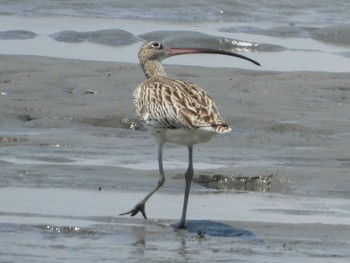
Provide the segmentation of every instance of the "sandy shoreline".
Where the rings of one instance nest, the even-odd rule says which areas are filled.
[[[251,176],[273,174],[277,175],[272,183],[266,198],[306,198],[297,210],[287,201],[285,210],[268,203],[255,204],[262,207],[253,211],[259,217],[261,211],[306,216],[321,217],[307,224],[275,223],[241,221],[235,216],[239,211],[232,212],[227,219],[230,225],[251,231],[266,243],[262,248],[256,244],[248,246],[252,253],[251,262],[264,262],[256,257],[268,254],[266,259],[270,262],[279,262],[278,256],[287,257],[286,262],[309,259],[325,262],[330,258],[346,262],[350,255],[346,248],[350,243],[344,236],[348,236],[350,207],[344,203],[349,199],[350,133],[350,73],[249,71],[230,68],[211,68],[167,66],[167,73],[176,78],[196,83],[206,89],[216,102],[224,119],[232,126],[233,132],[226,136],[218,137],[208,143],[195,148],[196,173]],[[132,193],[145,192],[156,182],[156,163],[152,137],[140,126],[135,130],[129,129],[132,120],[138,124],[131,101],[132,90],[145,79],[138,64],[85,61],[29,56],[0,55],[0,159],[3,175],[0,180],[2,188],[13,191],[13,197],[18,197],[15,189],[53,189],[85,191],[93,193],[100,187],[108,193],[128,190]],[[166,150],[165,163],[168,179],[163,193],[181,195],[183,188],[181,175],[185,166],[184,149],[170,146]],[[128,222],[143,225],[143,220],[117,217],[118,210],[127,209],[134,204],[134,198],[124,199],[117,204],[106,205],[104,213],[121,228]],[[24,203],[13,210],[4,205],[0,205],[0,225],[9,224],[5,217],[14,216],[24,225],[27,218],[35,221],[36,216],[30,215],[24,216],[20,213],[28,212]],[[145,233],[130,227],[125,230],[131,245],[135,235],[151,240],[159,237],[162,230],[151,222],[145,223]],[[219,241],[212,236],[201,242],[202,248],[193,248],[192,233],[184,237],[195,252],[212,247],[212,254],[201,259],[213,259],[215,252],[221,249],[214,243]],[[210,203],[210,195],[196,184],[191,214],[195,214],[198,196]],[[222,247],[223,259],[248,244],[242,242],[234,248]],[[179,241],[168,228],[162,241],[169,241],[168,248]],[[64,217],[74,224],[74,206],[65,215],[55,217],[55,223]],[[162,218],[164,212],[157,213],[159,207],[150,208],[150,218]],[[51,205],[59,204],[59,200],[53,198],[50,205],[44,207],[40,214],[49,215]],[[329,223],[327,217],[344,219],[342,225]],[[203,217],[211,214],[212,207],[203,206]],[[164,245],[149,240],[154,249],[164,249]],[[167,260],[176,258],[177,252],[169,250]],[[177,212],[172,212],[170,223],[177,220]],[[83,200],[87,197],[74,193],[72,197]],[[107,203],[111,202],[107,193],[101,200]],[[77,208],[88,213],[91,206]],[[308,206],[307,197],[317,201]],[[324,200],[333,200],[328,205]],[[225,194],[230,198],[229,189]],[[337,206],[337,199],[342,202]],[[161,206],[162,202],[154,201]]]

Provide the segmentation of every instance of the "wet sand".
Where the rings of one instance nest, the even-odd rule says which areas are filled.
[[[347,262],[350,257],[349,247],[350,225],[349,185],[350,145],[350,73],[252,71],[229,68],[211,68],[167,65],[167,73],[176,78],[196,83],[206,89],[216,102],[224,119],[232,126],[233,132],[226,136],[218,136],[209,143],[195,147],[194,156],[196,175],[251,176],[273,175],[268,188],[250,189],[237,189],[235,184],[221,182],[206,188],[198,184],[194,184],[189,206],[189,231],[176,231],[171,225],[176,223],[180,215],[184,182],[181,176],[186,167],[186,149],[169,145],[165,151],[166,185],[150,199],[146,209],[150,220],[117,216],[130,208],[157,182],[157,170],[154,140],[136,119],[131,100],[132,90],[145,79],[138,64],[86,61],[30,56],[0,55],[0,161],[2,172],[0,179],[0,219],[1,243],[7,243],[0,250],[4,261],[29,259],[33,262],[55,262],[61,258],[77,262],[89,259],[123,260],[127,262],[229,262],[233,260],[251,262],[321,262]],[[198,230],[205,232],[204,237],[197,234]],[[136,123],[136,130],[129,128]]]

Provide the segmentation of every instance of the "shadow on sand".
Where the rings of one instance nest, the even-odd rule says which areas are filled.
[[[226,237],[238,237],[242,239],[255,241],[260,242],[264,242],[252,232],[244,229],[237,228],[227,224],[221,222],[217,222],[208,220],[187,220],[187,232],[196,234],[196,237],[200,238],[205,236]],[[171,226],[175,229],[177,229],[177,223]]]

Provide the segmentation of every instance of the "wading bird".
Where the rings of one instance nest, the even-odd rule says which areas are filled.
[[[189,195],[192,179],[194,174],[192,157],[193,147],[195,144],[209,141],[215,133],[223,134],[231,131],[231,129],[221,117],[217,108],[211,97],[201,88],[193,84],[170,78],[167,76],[161,63],[163,59],[176,55],[201,53],[220,54],[232,56],[247,60],[257,65],[261,64],[247,57],[235,53],[224,51],[200,48],[168,48],[156,41],[150,41],[143,44],[138,53],[141,66],[147,78],[147,80],[138,86],[133,93],[133,100],[137,115],[142,121],[152,128],[154,134],[157,140],[158,152],[159,178],[157,185],[139,202],[129,211],[120,215],[130,214],[134,216],[140,211],[146,220],[145,204],[150,197],[164,184],[165,180],[162,157],[163,147],[166,142],[188,146],[189,162],[188,168],[185,174],[185,188],[183,208],[181,219],[178,228],[186,228],[186,214]]]

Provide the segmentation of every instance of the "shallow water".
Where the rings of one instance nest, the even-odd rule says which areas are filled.
[[[156,164],[151,138],[137,139],[133,133],[128,136],[122,136],[123,128],[115,138],[116,128],[89,127],[89,131],[81,132],[79,128],[57,129],[50,131],[16,133],[14,137],[6,137],[7,132],[2,133],[1,156],[0,160],[2,168],[0,199],[0,241],[3,245],[0,249],[0,257],[3,262],[99,262],[116,260],[126,262],[211,262],[215,261],[230,262],[234,260],[249,262],[281,262],[294,262],[298,260],[309,262],[329,262],[329,258],[335,258],[337,262],[346,262],[349,258],[349,242],[350,210],[348,190],[343,193],[338,189],[335,193],[309,192],[312,188],[295,185],[294,179],[276,175],[268,190],[253,192],[225,188],[217,190],[193,185],[188,211],[189,227],[187,231],[177,231],[176,226],[182,207],[184,182],[181,173],[186,164],[183,156],[184,148],[166,148],[166,156],[172,156],[173,160],[166,159],[165,166],[168,174],[166,184],[147,204],[148,221],[144,221],[141,217],[131,218],[117,215],[127,210],[144,196],[156,181]],[[223,170],[225,162],[215,165],[218,161],[209,150],[197,155],[203,162],[195,162],[196,172],[206,174],[208,170]],[[253,161],[241,163],[237,160],[233,167],[264,166],[271,167],[272,163]],[[291,167],[301,167],[294,162]],[[209,163],[206,167],[201,164]]]
[[[72,1],[68,2],[36,0],[29,3],[25,1],[3,1],[0,16],[0,49],[2,54],[15,54],[38,55],[102,61],[138,62],[137,51],[141,43],[146,39],[154,39],[162,41],[171,46],[190,46],[218,48],[227,50],[244,52],[262,63],[261,70],[298,71],[302,70],[317,71],[347,72],[350,67],[349,51],[350,37],[350,22],[346,10],[350,8],[348,1],[339,1],[335,5],[333,1],[324,1],[316,6],[310,1],[293,1],[293,4],[267,1],[257,9],[254,1],[228,1],[213,5],[200,1],[161,4],[150,1],[119,2],[104,0],[96,6],[95,1]],[[165,63],[223,67],[234,67],[252,69],[257,68],[245,62],[214,56],[188,56],[170,59]]]
[[[349,243],[347,231],[341,235],[337,234],[337,241],[319,239],[309,234],[299,234],[294,244],[290,239],[284,241],[274,236],[274,222],[292,222],[292,226],[286,224],[283,228],[300,232],[303,224],[313,222],[322,223],[328,230],[333,231],[327,224],[342,224],[345,228],[350,224],[348,203],[333,199],[310,199],[306,200],[273,195],[237,194],[204,193],[195,191],[191,197],[190,214],[187,231],[177,230],[172,226],[178,222],[172,218],[176,217],[181,208],[182,195],[174,194],[159,194],[149,203],[148,212],[162,220],[148,220],[123,218],[116,216],[116,211],[127,208],[127,202],[120,200],[136,201],[146,193],[139,192],[84,190],[74,190],[55,188],[39,189],[38,188],[2,188],[0,195],[3,204],[1,210],[0,236],[1,243],[0,254],[3,262],[92,262],[97,262],[121,260],[125,262],[210,262],[218,260],[229,263],[233,260],[252,262],[280,262],[282,256],[284,262],[293,262],[297,259],[312,259],[311,262],[326,262],[335,255],[336,262],[345,262],[350,255],[348,249]],[[233,217],[244,221],[251,218],[262,219],[269,223],[254,227],[254,222],[242,226],[237,222],[233,224],[225,221]],[[164,210],[164,200],[172,200]],[[205,221],[194,218],[207,218]],[[211,212],[206,209],[210,204]],[[263,235],[264,231],[271,234]],[[255,233],[251,230],[257,228]],[[240,203],[244,205],[236,207]]]

